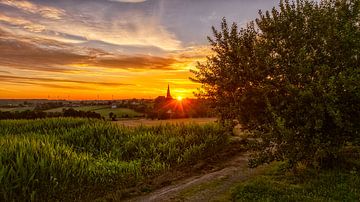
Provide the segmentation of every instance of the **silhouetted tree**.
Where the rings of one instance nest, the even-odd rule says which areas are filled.
[[[114,113],[112,112],[109,113],[109,118],[112,119],[114,115]]]

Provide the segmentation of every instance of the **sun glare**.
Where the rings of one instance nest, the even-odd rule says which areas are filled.
[[[182,101],[183,100],[182,96],[178,96],[177,99],[178,101]]]

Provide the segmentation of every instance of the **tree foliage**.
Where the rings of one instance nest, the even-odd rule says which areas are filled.
[[[230,28],[224,18],[221,24],[221,30],[213,29],[214,36],[209,39],[214,54],[208,57],[206,62],[198,65],[194,73],[194,80],[203,84],[199,95],[210,99],[216,108],[222,120],[237,121],[245,128],[252,131],[261,138],[252,162],[253,166],[277,160],[287,160],[290,166],[294,166],[298,162],[320,166],[327,166],[337,155],[340,149],[348,143],[359,144],[360,110],[360,0],[333,0],[319,2],[300,0],[292,3],[282,1],[278,7],[264,13],[260,11],[259,17],[244,28],[239,29],[235,23]]]

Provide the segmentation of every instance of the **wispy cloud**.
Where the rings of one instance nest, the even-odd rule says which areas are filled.
[[[151,46],[160,48],[164,50],[177,50],[182,49],[181,41],[177,39],[176,35],[168,30],[162,23],[160,16],[156,13],[158,8],[154,7],[154,12],[148,12],[141,7],[137,7],[138,3],[144,1],[136,0],[124,0],[120,2],[127,2],[125,5],[108,5],[109,1],[97,2],[72,4],[69,6],[64,2],[64,8],[58,8],[25,1],[0,0],[0,5],[6,5],[18,9],[23,12],[15,13],[13,11],[11,17],[5,14],[10,12],[3,8],[2,20],[13,26],[17,25],[23,32],[32,36],[36,36],[50,39],[54,39],[65,42],[78,43],[77,38],[83,41],[100,41],[114,45],[129,46]],[[134,4],[131,9],[124,9],[130,6],[126,4]],[[55,2],[46,2],[50,4]]]
[[[133,70],[156,69],[172,69],[172,65],[177,62],[175,59],[171,58],[143,55],[116,55],[97,49],[75,47],[75,46],[58,42],[51,40],[31,39],[17,36],[3,31],[4,35],[0,39],[0,50],[2,50],[2,54],[0,56],[0,66],[5,66],[20,69],[24,69],[55,72],[69,72],[78,70],[78,67],[96,67]]]
[[[4,75],[0,75],[0,77],[2,80],[3,81],[28,81],[47,82],[53,82],[68,83],[87,84],[92,85],[111,86],[117,86],[134,85],[132,84],[128,84],[112,82],[98,82],[88,81],[70,80],[66,79],[50,78],[34,78],[30,77],[14,76]]]
[[[0,70],[0,73],[10,74],[10,72],[6,71],[4,71]]]
[[[132,84],[128,84],[115,82],[98,82],[88,81],[74,80],[54,78],[46,78],[38,77],[34,78],[32,77],[14,76],[4,75],[0,75],[0,83],[4,84],[4,83],[20,85],[34,85],[49,88],[67,89],[74,90],[95,90],[99,87],[113,87],[111,88],[117,87],[132,86]]]
[[[2,4],[16,8],[28,13],[41,15],[42,17],[54,20],[58,20],[62,18],[65,14],[65,11],[61,9],[53,8],[55,7],[44,6],[37,4],[35,4],[29,1],[17,0],[16,1],[12,0],[0,0],[1,5]]]
[[[202,60],[206,58],[206,56],[212,55],[214,52],[212,51],[210,46],[203,45],[201,46],[197,46],[187,47],[186,49],[179,51],[175,51],[169,54],[171,57],[176,58],[180,60],[192,60],[190,61],[198,60]]]
[[[11,17],[6,15],[0,14],[0,22],[6,23],[12,26],[15,26],[20,27],[31,32],[41,32],[45,30],[45,26],[31,22],[31,21],[24,19],[15,17]]]
[[[119,12],[105,18],[101,18],[104,14],[95,11],[86,19],[80,21],[74,19],[69,23],[65,25],[60,25],[50,28],[58,32],[67,33],[73,35],[78,35],[83,37],[90,41],[91,40],[103,41],[107,43],[116,45],[139,46],[153,46],[169,51],[182,49],[181,41],[177,39],[175,34],[167,30],[161,23],[160,19],[155,16],[149,16],[137,10],[130,11],[132,12],[127,11]],[[73,28],[75,29],[68,29]]]
[[[119,69],[136,70],[148,69],[161,70],[168,70],[173,69],[172,65],[177,62],[175,59],[171,58],[158,57],[142,55],[137,55],[139,56],[122,56],[108,57],[98,58],[88,63],[89,65],[93,65],[101,67],[115,68]]]
[[[3,83],[7,83],[21,85],[32,85],[40,86],[48,88],[68,89],[75,90],[93,90],[95,89],[87,86],[82,86],[66,85],[62,85],[50,83],[43,83],[28,81],[10,80],[4,80],[0,82]]]

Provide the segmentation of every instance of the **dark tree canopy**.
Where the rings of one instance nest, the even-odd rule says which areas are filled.
[[[214,36],[209,39],[214,54],[208,57],[207,62],[198,65],[197,70],[193,71],[195,80],[203,84],[198,96],[210,99],[216,108],[222,120],[227,121],[237,120],[244,128],[251,130],[263,140],[259,143],[253,160],[251,161],[253,166],[277,160],[287,160],[290,166],[294,166],[298,162],[319,166],[325,166],[334,159],[341,148],[348,144],[359,144],[360,108],[360,0],[334,0],[318,2],[300,0],[293,3],[286,1],[280,3],[279,7],[264,13],[260,12],[260,16],[244,28],[239,29],[235,23],[229,28],[225,18],[222,23],[220,32],[213,27]]]

